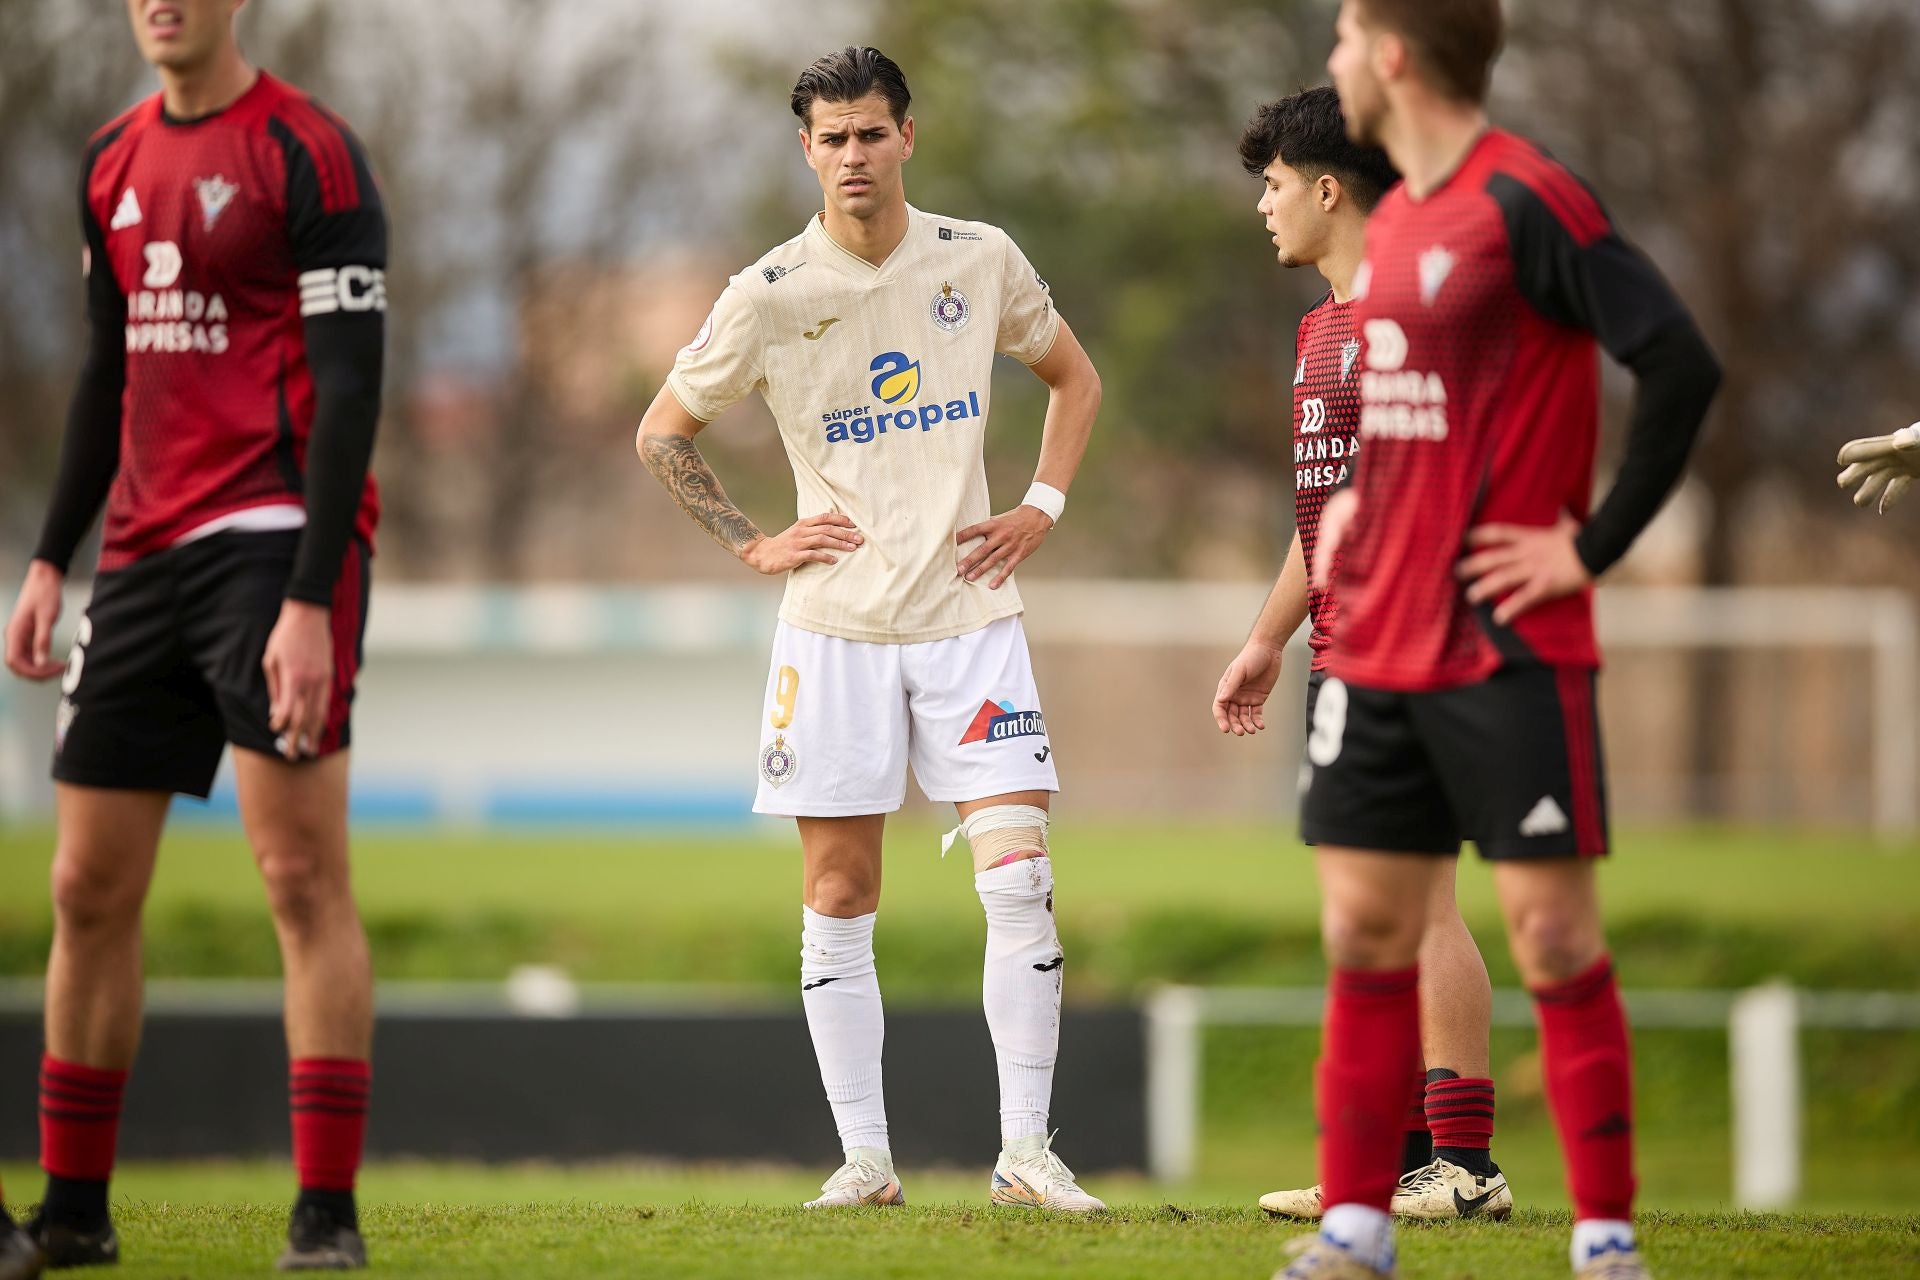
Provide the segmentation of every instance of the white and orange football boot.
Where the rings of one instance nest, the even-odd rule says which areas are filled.
[[[847,1160],[822,1186],[822,1196],[805,1203],[806,1208],[849,1207],[863,1205],[899,1206],[906,1204],[903,1187],[895,1174],[890,1152],[883,1148],[858,1147],[847,1150]]]
[[[1079,1187],[1071,1171],[1051,1150],[1052,1136],[1035,1136],[1006,1142],[991,1179],[990,1196],[992,1203],[1027,1207],[1065,1213],[1085,1214],[1105,1211],[1106,1205]]]

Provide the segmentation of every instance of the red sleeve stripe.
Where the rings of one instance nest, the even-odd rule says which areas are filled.
[[[1557,689],[1561,706],[1571,780],[1574,830],[1580,856],[1603,856],[1607,848],[1605,827],[1602,820],[1601,777],[1598,756],[1598,738],[1594,708],[1594,683],[1592,673],[1586,669],[1561,668],[1556,671]]]
[[[1580,246],[1585,247],[1606,236],[1611,228],[1606,214],[1590,191],[1562,167],[1529,146],[1522,145],[1513,148],[1504,167],[1538,195]]]
[[[306,149],[315,166],[324,212],[332,214],[354,209],[360,202],[359,184],[341,125],[314,104],[295,102],[280,118]]]

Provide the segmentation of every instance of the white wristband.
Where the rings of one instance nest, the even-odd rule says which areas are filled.
[[[1064,509],[1066,498],[1065,493],[1043,482],[1035,481],[1031,485],[1021,504],[1033,506],[1045,513],[1053,523],[1057,524]]]

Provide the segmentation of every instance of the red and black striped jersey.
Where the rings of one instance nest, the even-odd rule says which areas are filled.
[[[1477,682],[1511,660],[1590,668],[1598,665],[1590,590],[1532,608],[1504,629],[1493,624],[1490,606],[1470,607],[1455,572],[1469,527],[1489,522],[1549,527],[1565,512],[1584,522],[1589,515],[1599,423],[1599,346],[1624,359],[1686,312],[1654,266],[1620,237],[1589,188],[1532,144],[1497,128],[1482,135],[1450,179],[1418,201],[1400,184],[1386,195],[1368,220],[1366,256],[1355,279],[1355,323],[1364,344],[1360,373],[1362,457],[1354,475],[1360,503],[1336,579],[1342,614],[1330,670],[1351,683],[1392,690],[1430,690]]]
[[[230,527],[296,527],[306,519],[301,495],[316,398],[303,333],[303,316],[385,310],[386,224],[380,196],[362,147],[344,123],[312,99],[266,73],[226,110],[190,121],[169,118],[157,93],[93,136],[81,178],[91,317],[124,323],[126,354],[118,466],[108,498],[100,569],[113,569],[203,533]],[[368,541],[378,517],[378,492],[368,477],[354,525]]]
[[[1324,505],[1336,488],[1347,483],[1358,450],[1360,349],[1353,321],[1353,302],[1337,302],[1330,292],[1302,317],[1297,331],[1293,402],[1293,457],[1295,469],[1295,523],[1307,565],[1311,567]],[[1308,591],[1312,669],[1325,669],[1339,607],[1333,588]]]

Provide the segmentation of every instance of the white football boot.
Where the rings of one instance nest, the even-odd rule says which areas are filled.
[[[1628,1246],[1591,1256],[1575,1273],[1575,1280],[1650,1280],[1651,1274],[1636,1247]]]
[[[1039,1208],[1058,1212],[1086,1214],[1105,1211],[1106,1205],[1079,1187],[1070,1169],[1051,1150],[1052,1136],[1035,1136],[1010,1141],[1003,1148],[992,1175],[990,1195],[992,1203]]]
[[[1469,1218],[1507,1219],[1513,1210],[1513,1199],[1505,1177],[1497,1170],[1489,1176],[1478,1175],[1447,1160],[1437,1158],[1431,1163],[1402,1177],[1392,1199],[1391,1212],[1399,1218],[1426,1220]]]
[[[1324,1212],[1321,1186],[1317,1184],[1306,1188],[1277,1191],[1262,1195],[1259,1200],[1259,1207],[1272,1217],[1306,1221],[1317,1221]]]
[[[1401,1176],[1391,1201],[1391,1214],[1397,1218],[1427,1220],[1475,1217],[1503,1220],[1510,1216],[1514,1201],[1503,1173],[1482,1177],[1442,1159]],[[1319,1220],[1324,1210],[1320,1185],[1305,1188],[1272,1192],[1260,1197],[1259,1207],[1272,1217],[1308,1221]]]
[[[1273,1280],[1397,1280],[1398,1272],[1390,1265],[1386,1270],[1370,1266],[1354,1256],[1347,1248],[1318,1234],[1296,1238],[1288,1243],[1286,1251],[1291,1259],[1288,1265],[1274,1274]]]
[[[806,1208],[849,1207],[863,1205],[900,1206],[906,1203],[903,1187],[895,1174],[890,1152],[882,1148],[860,1147],[847,1151],[847,1161],[822,1185],[820,1198],[805,1203]]]

